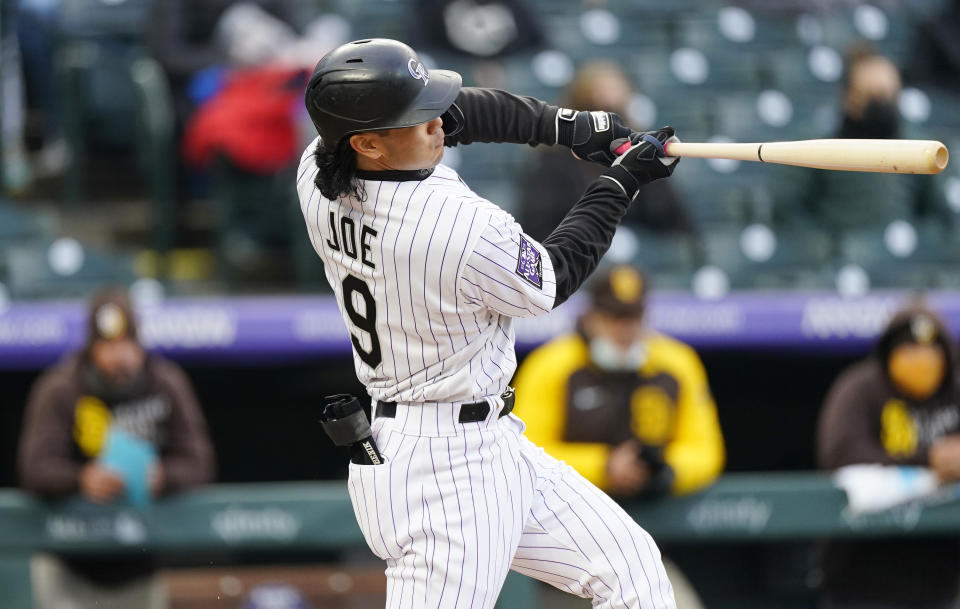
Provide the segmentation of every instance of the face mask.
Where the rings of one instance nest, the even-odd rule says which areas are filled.
[[[879,99],[873,99],[867,105],[862,116],[858,119],[854,119],[848,116],[844,117],[842,129],[842,136],[849,138],[874,139],[884,139],[895,138],[899,135],[900,127],[900,120],[899,109],[896,102]]]
[[[603,370],[611,372],[623,372],[636,371],[644,362],[646,358],[645,350],[640,342],[635,342],[625,351],[612,341],[601,338],[594,338],[589,342],[591,360],[595,365]]]
[[[942,384],[945,374],[945,357],[941,349],[932,345],[922,345],[906,343],[893,349],[888,360],[888,370],[891,380],[898,389],[908,396],[920,400],[924,400],[932,396]]]

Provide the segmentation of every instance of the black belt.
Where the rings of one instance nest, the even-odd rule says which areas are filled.
[[[473,403],[464,404],[460,405],[459,423],[468,423],[484,421],[490,413],[490,406],[487,400]],[[385,402],[377,401],[375,413],[376,418],[384,417],[389,418],[395,418],[397,404],[394,402]],[[515,395],[513,387],[510,387],[501,395],[504,405],[497,418],[502,418],[511,412],[514,407],[515,401]]]

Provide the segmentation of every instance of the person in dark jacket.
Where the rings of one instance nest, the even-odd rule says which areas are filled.
[[[945,326],[931,310],[917,303],[902,310],[891,320],[871,357],[850,367],[840,375],[829,392],[818,425],[817,455],[820,467],[831,470],[856,464],[929,466],[943,482],[960,481],[960,391],[955,346]],[[956,607],[960,574],[960,545],[955,537],[928,539],[889,539],[862,541],[831,540],[825,544],[822,555],[823,591],[828,607],[858,608],[862,607],[926,609]]]
[[[532,178],[523,179],[517,216],[529,235],[537,239],[543,239],[559,224],[568,210],[559,203],[579,195],[593,181],[599,177],[602,168],[591,163],[579,163],[567,150],[555,146],[543,148],[539,153]],[[578,110],[605,110],[627,117],[626,106],[633,89],[621,69],[611,62],[592,62],[580,67],[569,87],[562,106]],[[682,199],[666,181],[652,184],[638,195],[623,219],[622,225],[634,229],[639,228],[654,232],[695,237],[696,231]]]
[[[147,43],[151,53],[163,67],[169,79],[177,109],[178,117],[181,124],[193,110],[195,103],[191,98],[196,96],[203,87],[194,80],[197,75],[210,68],[226,68],[231,64],[229,51],[217,35],[217,29],[224,14],[232,7],[240,3],[236,0],[166,0],[155,3],[151,17],[152,26],[147,33]],[[292,27],[296,22],[293,4],[288,0],[255,0],[251,3],[256,5],[267,14]]]
[[[23,488],[45,499],[63,499],[79,494],[92,503],[108,504],[124,500],[130,481],[102,461],[108,439],[120,433],[151,446],[156,455],[147,477],[148,494],[155,498],[212,481],[214,474],[214,456],[202,413],[188,378],[175,364],[145,351],[137,339],[137,326],[129,298],[123,290],[108,288],[96,294],[90,304],[88,344],[42,375],[31,390],[20,441],[18,466]],[[168,606],[154,557],[134,548],[131,554],[99,558],[40,555],[33,560],[32,575],[38,609],[69,607],[102,609],[132,607],[154,609]]]
[[[870,230],[882,231],[893,222],[904,221],[914,224],[931,224],[947,229],[952,226],[955,214],[948,208],[943,179],[935,177],[897,174],[812,170],[800,172],[785,169],[773,172],[770,177],[777,203],[774,211],[776,223],[786,226],[809,225],[838,236],[850,231]],[[838,129],[828,137],[846,139],[892,139],[917,137],[901,119],[898,101],[902,88],[900,71],[892,61],[868,46],[854,45],[847,53]]]
[[[919,23],[914,31],[912,50],[907,70],[908,82],[920,85],[932,85],[956,92],[960,92],[960,0],[952,0],[941,12],[928,17]]]

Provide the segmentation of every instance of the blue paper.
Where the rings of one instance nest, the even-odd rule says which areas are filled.
[[[151,467],[157,460],[156,450],[153,445],[112,425],[107,436],[106,445],[99,458],[101,465],[115,472],[124,479],[126,488],[125,500],[134,506],[143,507],[151,504],[151,495],[149,487],[149,475]]]

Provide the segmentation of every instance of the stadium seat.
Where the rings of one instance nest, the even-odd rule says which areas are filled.
[[[960,243],[940,225],[932,223],[916,225],[898,221],[883,231],[863,230],[850,231],[840,237],[840,260],[845,263],[857,264],[867,272],[873,286],[880,287],[907,287],[920,289],[939,287],[942,282],[950,283],[952,274],[950,270],[960,264]]]
[[[710,7],[704,7],[697,13],[687,15],[680,21],[678,37],[680,43],[719,53],[725,50],[746,50],[759,51],[797,43],[797,33],[790,13],[777,10],[772,7],[764,7],[763,10],[727,2],[719,2]]]
[[[63,129],[71,154],[64,182],[64,198],[72,203],[84,199],[89,156],[95,151],[115,154],[133,149],[137,95],[129,70],[134,60],[140,56],[140,50],[122,43],[103,41],[62,42],[58,53],[57,78],[61,92]]]
[[[544,16],[541,17],[543,28],[547,37],[553,45],[562,48],[564,52],[577,57],[583,57],[590,45],[583,35],[581,25],[581,11]]]
[[[53,219],[35,212],[31,213],[10,201],[0,200],[0,243],[6,244],[36,241],[47,237],[52,233]]]
[[[324,8],[328,11],[333,11],[357,25],[356,31],[367,37],[381,37],[406,38],[409,33],[410,19],[416,12],[416,2],[412,0],[394,0],[387,2],[380,0],[334,0],[328,4],[334,5],[325,7],[319,2],[313,1],[317,9]]]
[[[959,247],[940,226],[931,223],[919,224],[898,221],[888,226],[886,230],[878,231],[865,229],[850,231],[840,237],[840,252],[846,261],[864,265],[875,264],[887,264],[901,262],[947,262],[953,260]],[[899,233],[896,228],[902,229]]]
[[[167,81],[160,66],[153,58],[139,57],[131,63],[130,69],[137,96],[137,141],[136,150],[154,211],[153,247],[160,252],[165,252],[173,246],[174,238],[175,190],[177,149],[174,134],[173,102]]]
[[[653,274],[668,276],[688,277],[699,260],[698,244],[693,238],[676,235],[667,235],[634,228],[634,245],[636,249],[632,259],[633,263]]]
[[[751,221],[764,219],[768,213],[757,213],[757,201],[769,196],[761,190],[767,188],[761,178],[764,168],[760,165],[743,162],[694,159],[682,159],[676,174],[679,178],[672,185],[682,194],[695,223],[706,230],[710,227],[740,227]]]
[[[760,81],[762,86],[789,91],[804,91],[826,98],[833,99],[839,86],[839,81],[842,71],[842,58],[840,52],[824,46],[815,49],[798,46],[786,46],[781,48],[765,50],[759,58]]]
[[[831,240],[825,233],[812,229],[796,229],[775,232],[765,225],[756,224],[740,229],[712,230],[704,234],[707,261],[727,272],[732,288],[763,289],[779,289],[795,287],[810,288],[825,287],[830,281]]]
[[[703,9],[705,4],[713,4],[712,0],[706,3],[702,0],[673,0],[666,2],[659,0],[614,0],[609,3],[610,9],[617,14],[640,16],[662,19],[668,17],[676,18],[693,14]]]
[[[919,89],[930,99],[930,117],[926,122],[930,131],[939,135],[936,139],[942,139],[957,131],[960,127],[960,104],[956,91],[946,90],[935,87],[925,86]]]
[[[775,3],[766,3],[751,13],[756,23],[756,30],[755,37],[751,42],[754,47],[759,47],[766,53],[778,49],[801,44],[797,24],[797,15],[792,11],[779,11]]]
[[[147,24],[149,13],[155,1],[163,0],[115,0],[111,1],[97,0],[61,0],[59,11],[59,30],[62,38],[69,40],[109,38],[134,43],[139,41]]]
[[[261,263],[267,263],[270,256],[289,259],[293,235],[300,237],[303,225],[295,192],[294,168],[267,175],[254,174],[239,168],[224,157],[218,157],[214,163],[212,185],[212,195],[219,217],[217,250],[223,276],[229,281],[242,281],[247,268],[253,272],[260,272]],[[294,267],[274,269],[277,277],[292,274]]]
[[[141,40],[153,0],[125,0],[110,2],[99,0],[64,0],[58,23],[58,42],[55,71],[62,102],[62,125],[71,155],[64,182],[64,198],[74,203],[84,198],[89,155],[95,150],[113,153],[130,151],[133,147],[132,134],[136,133],[135,119],[137,103],[137,94],[130,72],[133,62],[142,55]]]
[[[61,239],[53,241],[47,240],[22,244],[5,245],[2,252],[6,263],[7,286],[14,298],[45,298],[84,297],[97,287],[106,284],[128,284],[136,279],[132,256],[105,252],[82,245],[71,239]]]
[[[897,64],[901,64],[908,58],[914,19],[910,12],[898,7],[896,3],[863,2],[847,6],[836,14],[834,22],[845,25],[854,37],[869,41],[883,54],[889,57]]]

